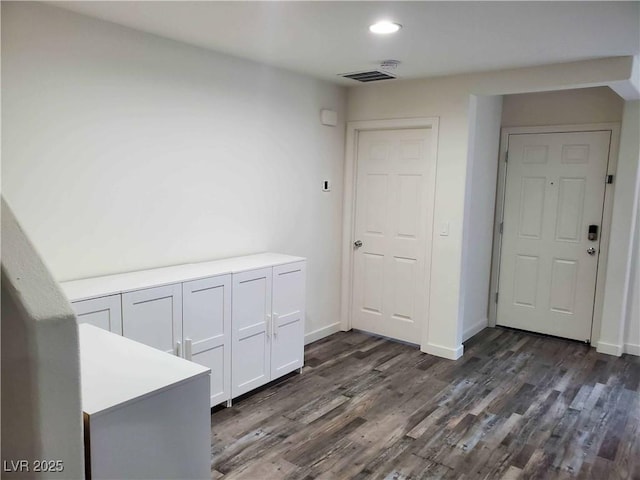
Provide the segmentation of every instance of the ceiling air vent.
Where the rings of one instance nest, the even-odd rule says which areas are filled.
[[[345,74],[340,74],[340,76],[362,82],[369,82],[385,80],[390,79],[395,79],[395,76],[383,71],[377,70],[368,71],[360,72]]]
[[[365,71],[345,74],[341,74],[340,76],[362,82],[370,82],[398,78],[389,72],[391,70],[395,70],[401,62],[398,60],[389,59],[381,62],[378,70]]]

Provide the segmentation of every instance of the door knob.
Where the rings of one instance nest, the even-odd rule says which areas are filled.
[[[361,240],[356,240],[354,243],[354,247],[357,248],[358,248],[362,247],[363,243]]]
[[[587,253],[592,256],[596,254],[596,249],[593,247],[591,247],[587,249]]]

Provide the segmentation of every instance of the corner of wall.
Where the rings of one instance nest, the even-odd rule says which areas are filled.
[[[465,342],[489,326],[488,323],[488,319],[485,317],[472,324],[465,327],[463,331],[462,338],[462,342]]]
[[[63,472],[47,472],[47,478],[84,478],[84,467],[78,338],[75,317],[68,302],[27,238],[3,198],[2,203],[2,361],[2,430],[3,460],[61,460],[65,466]],[[21,472],[5,472],[8,479],[13,475],[21,478]]]
[[[421,351],[425,353],[448,359],[453,360],[457,360],[463,356],[464,350],[464,345],[459,345],[458,347],[454,348],[447,347],[430,343],[426,343],[428,344],[421,346]]]
[[[640,54],[630,58],[630,66],[628,79],[609,83],[609,87],[616,92],[619,96],[628,101],[639,100],[640,98]]]
[[[597,348],[599,352],[620,355],[623,351],[629,301],[629,297],[634,294],[631,290],[633,268],[633,242],[640,189],[640,149],[637,133],[640,128],[640,100],[626,102],[623,112],[613,208],[608,262],[606,276],[601,330]]]

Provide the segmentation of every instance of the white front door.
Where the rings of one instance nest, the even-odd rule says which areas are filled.
[[[407,129],[400,130],[363,131],[358,134],[355,239],[359,247],[355,245],[353,279],[352,324],[355,328],[420,345],[422,327],[426,313],[426,275],[425,266],[432,211],[430,186],[435,170],[435,159],[432,154],[432,129]]]
[[[590,341],[602,220],[606,176],[610,142],[610,131],[526,134],[510,134],[508,140],[508,155],[497,317],[497,324],[537,332],[584,341]],[[596,240],[589,240],[589,227],[597,229]]]

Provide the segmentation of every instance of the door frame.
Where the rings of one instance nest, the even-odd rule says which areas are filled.
[[[607,171],[607,175],[614,175],[614,180],[612,184],[606,184],[603,205],[603,212],[600,242],[600,252],[598,260],[593,312],[590,341],[592,346],[596,345],[600,337],[601,324],[604,300],[606,271],[612,216],[614,191],[616,183],[615,174],[617,167],[620,130],[620,123],[598,123],[592,124],[557,125],[522,127],[506,127],[501,129],[496,200],[493,234],[489,306],[489,327],[495,327],[497,322],[497,306],[496,297],[499,287],[499,273],[501,258],[502,236],[500,232],[500,225],[503,221],[504,212],[506,177],[507,170],[506,153],[508,149],[509,135],[516,134],[562,133],[608,131],[611,135],[610,140]]]
[[[425,303],[423,308],[424,316],[420,343],[421,347],[427,344],[427,338],[430,300],[431,258],[433,244],[435,195],[435,190],[437,171],[437,160],[439,117],[416,117],[410,118],[353,121],[347,123],[346,138],[344,180],[343,213],[342,272],[340,328],[344,332],[352,329],[353,282],[354,252],[352,246],[355,239],[355,220],[356,198],[357,164],[359,133],[364,131],[381,130],[432,129],[431,155],[435,165],[431,170],[432,174],[427,180],[429,190],[428,203],[428,212],[429,218],[427,224],[425,262]]]

